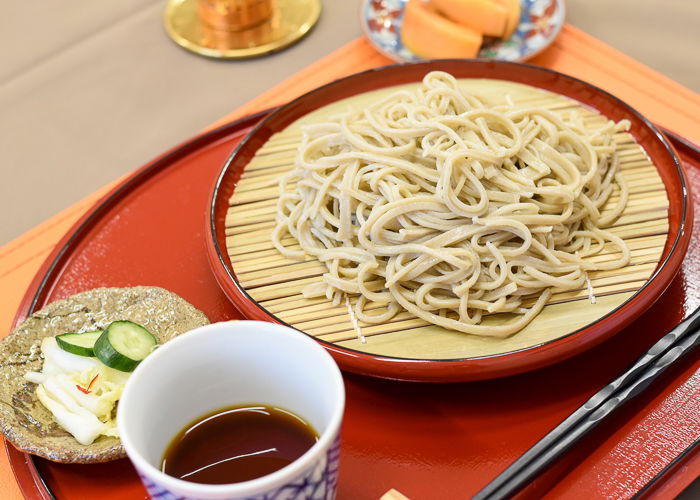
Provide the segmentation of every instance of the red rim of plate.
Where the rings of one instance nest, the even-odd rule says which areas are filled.
[[[636,110],[611,94],[586,82],[550,69],[527,64],[501,61],[467,60],[447,60],[395,64],[376,68],[339,79],[309,92],[276,109],[256,126],[231,153],[212,189],[210,209],[207,220],[211,234],[206,240],[208,259],[217,281],[227,296],[245,317],[289,325],[269,312],[252,298],[237,280],[234,268],[226,252],[224,221],[229,199],[243,170],[259,147],[273,134],[313,110],[346,97],[385,87],[419,81],[422,75],[433,70],[449,71],[458,78],[492,78],[526,84],[569,97],[595,109],[615,121],[626,118],[632,122],[631,133],[644,148],[657,168],[666,188],[669,200],[669,233],[659,264],[649,280],[627,300],[606,315],[583,327],[558,338],[514,351],[484,356],[449,359],[415,359],[372,354],[338,346],[316,338],[332,355],[344,370],[370,376],[409,381],[434,382],[459,382],[508,376],[546,366],[561,361],[596,345],[620,331],[654,303],[678,272],[689,243],[692,214],[685,174],[677,155],[662,133]]]

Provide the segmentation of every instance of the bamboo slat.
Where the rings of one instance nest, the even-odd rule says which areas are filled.
[[[324,264],[309,256],[300,261],[285,258],[273,247],[270,236],[275,224],[280,177],[292,169],[301,135],[300,125],[321,120],[344,109],[349,104],[360,108],[387,91],[379,91],[327,106],[304,117],[270,138],[247,165],[231,198],[225,223],[227,251],[237,278],[250,295],[272,314],[289,324],[325,341],[376,354],[417,358],[455,358],[488,355],[520,349],[559,337],[593,322],[618,307],[647,282],[659,262],[668,234],[668,199],[664,185],[655,167],[629,133],[622,132],[615,135],[621,169],[629,190],[628,205],[609,231],[624,239],[631,252],[630,263],[621,269],[588,273],[594,300],[588,287],[563,292],[555,290],[547,306],[525,329],[506,339],[480,337],[441,329],[403,311],[383,324],[360,324],[360,332],[355,330],[345,303],[334,304],[324,297],[304,298],[302,292],[307,285],[318,283],[326,269]],[[506,92],[513,101],[525,107],[543,107],[565,115],[574,112],[580,116],[587,127],[600,127],[608,121],[605,117],[568,99],[524,86],[499,82],[495,87],[490,86],[494,103]],[[618,258],[617,250],[609,242],[600,253],[589,258],[592,262],[601,263]],[[508,315],[494,315],[484,319],[483,324],[499,324],[513,319]],[[287,235],[281,243],[291,250],[301,249],[296,241]],[[381,312],[384,306],[370,303],[365,310],[369,313]],[[614,192],[607,206],[612,207],[619,198],[619,192]]]

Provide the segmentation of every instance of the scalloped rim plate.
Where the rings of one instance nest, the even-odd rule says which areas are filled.
[[[521,0],[521,16],[519,24],[513,35],[507,40],[492,39],[484,44],[478,54],[477,58],[517,62],[526,60],[536,55],[548,47],[555,39],[565,22],[565,8],[563,0]],[[404,9],[408,0],[363,0],[360,13],[361,25],[365,34],[375,48],[385,56],[398,62],[423,61],[403,45],[400,35]]]

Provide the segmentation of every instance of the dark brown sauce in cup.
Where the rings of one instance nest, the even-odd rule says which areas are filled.
[[[190,423],[175,436],[166,449],[161,464],[161,470],[168,475],[191,482],[209,484],[227,484],[255,479],[279,470],[302,456],[318,439],[318,433],[302,418],[284,409],[262,405],[246,405],[224,408],[203,416]]]

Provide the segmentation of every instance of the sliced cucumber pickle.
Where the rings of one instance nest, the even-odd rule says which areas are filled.
[[[97,331],[78,333],[67,333],[55,336],[58,345],[61,349],[70,353],[82,356],[89,357],[95,356],[94,351],[94,344],[103,332],[101,329]]]
[[[157,339],[144,327],[130,321],[114,321],[104,330],[95,343],[94,348],[95,356],[104,364],[119,371],[130,372],[147,356],[151,353],[157,344]]]

